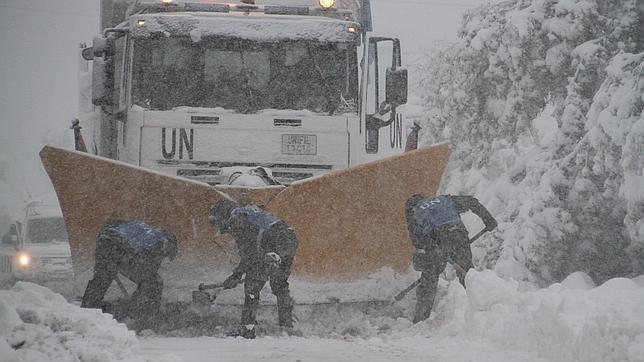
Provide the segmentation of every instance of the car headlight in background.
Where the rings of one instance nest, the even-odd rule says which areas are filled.
[[[18,264],[19,266],[24,268],[29,267],[32,263],[32,257],[28,254],[23,252],[23,253],[18,254],[17,259]]]

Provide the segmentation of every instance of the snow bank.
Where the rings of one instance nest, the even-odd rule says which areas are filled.
[[[488,346],[488,351],[473,359],[488,360],[490,351],[518,351],[512,356],[536,356],[552,361],[644,361],[644,275],[632,279],[614,278],[596,288],[588,275],[580,272],[573,273],[561,282],[540,290],[517,280],[499,278],[494,271],[470,271],[466,278],[467,289],[463,288],[448,269],[445,276],[451,280],[440,279],[436,300],[430,320],[413,325],[410,320],[415,302],[414,293],[392,305],[376,305],[362,313],[329,305],[327,309],[309,310],[305,316],[301,309],[295,310],[301,319],[296,326],[307,338],[281,336],[296,344],[337,339],[351,342],[350,346],[368,345],[377,347],[422,345],[426,343],[442,346],[446,344],[468,348],[472,346]],[[32,283],[18,283],[10,290],[0,291],[0,354],[2,361],[28,361],[45,360],[68,361],[114,361],[179,360],[174,356],[166,355],[172,348],[154,347],[153,356],[142,356],[136,336],[108,315],[69,304],[59,295]],[[260,338],[256,343],[230,339],[218,339],[219,343],[233,349],[229,353],[244,355],[239,349],[269,343],[282,333],[275,325],[274,315],[269,321],[260,315]],[[380,285],[380,289],[392,289],[386,285]],[[421,359],[421,351],[414,355]],[[315,288],[307,291],[314,295]]]
[[[124,324],[117,323],[111,316],[94,309],[84,309],[68,303],[62,296],[35,284],[18,281],[11,290],[0,290],[0,360],[5,361],[138,361],[149,361],[139,352],[139,344],[134,332],[128,330]]]
[[[466,277],[466,290],[449,271],[440,279],[432,314],[427,321],[416,324],[410,322],[416,301],[414,291],[401,301],[388,306],[381,305],[367,311],[347,311],[329,306],[328,311],[317,310],[317,314],[302,318],[297,326],[306,336],[318,336],[326,338],[339,338],[356,342],[378,340],[393,344],[412,337],[417,339],[428,338],[432,341],[456,339],[465,344],[487,344],[507,350],[522,350],[551,361],[644,361],[644,275],[633,279],[613,278],[596,287],[589,275],[582,272],[572,273],[561,282],[539,290],[533,284],[500,277],[492,270],[478,271],[471,270]],[[273,319],[266,319],[259,324],[264,328],[275,323]],[[389,289],[383,285],[379,289]]]
[[[644,287],[633,280],[622,278],[611,279],[598,287],[594,287],[588,276],[581,273],[575,273],[561,283],[554,284],[544,289],[520,292],[516,281],[500,279],[493,271],[471,272],[466,277],[467,301],[463,329],[470,338],[485,338],[505,346],[537,352],[540,356],[553,361],[644,361]]]

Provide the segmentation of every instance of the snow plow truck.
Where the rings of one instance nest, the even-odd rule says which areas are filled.
[[[200,282],[221,281],[239,260],[234,242],[228,235],[216,236],[217,230],[208,221],[208,209],[225,193],[243,204],[255,203],[291,224],[300,241],[292,272],[295,283],[357,283],[385,267],[401,273],[409,269],[412,250],[405,225],[403,205],[412,193],[435,194],[451,151],[444,144],[403,153],[407,126],[402,109],[407,100],[407,71],[402,65],[399,39],[373,35],[369,0],[307,0],[228,3],[213,2],[189,3],[167,0],[153,2],[106,0],[101,1],[101,33],[90,46],[81,46],[81,113],[75,128],[78,149],[73,151],[47,146],[39,154],[57,193],[69,233],[77,293],[81,293],[92,274],[96,236],[105,219],[137,219],[174,233],[179,241],[178,257],[161,268],[166,299],[185,300]]]

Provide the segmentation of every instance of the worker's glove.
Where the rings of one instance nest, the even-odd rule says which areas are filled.
[[[222,284],[223,289],[232,289],[236,287],[241,281],[241,277],[235,274],[233,274],[227,278]]]
[[[265,262],[271,270],[272,269],[277,269],[280,267],[281,263],[281,258],[278,254],[273,252],[270,252],[265,254]]]
[[[486,231],[490,232],[494,230],[498,225],[496,221],[497,220],[491,219],[486,224]]]

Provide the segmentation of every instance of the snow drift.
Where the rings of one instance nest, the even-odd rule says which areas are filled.
[[[469,272],[466,280],[467,290],[467,308],[465,312],[464,332],[471,337],[482,337],[508,347],[537,352],[540,356],[552,361],[644,361],[644,285],[633,280],[624,278],[611,279],[598,287],[592,285],[588,276],[582,273],[573,273],[561,283],[555,283],[547,288],[531,291],[521,291],[517,281],[500,279],[493,271]]]
[[[596,287],[588,275],[581,272],[572,273],[560,283],[555,283],[546,288],[536,289],[532,284],[497,276],[493,270],[478,271],[470,270],[466,278],[467,289],[463,288],[457,280],[447,281],[441,278],[437,298],[430,319],[412,326],[406,318],[382,319],[365,330],[363,322],[362,336],[382,338],[403,339],[415,336],[425,336],[433,340],[438,339],[458,338],[465,343],[488,343],[501,349],[527,351],[549,361],[644,361],[644,275],[633,279],[621,278],[611,279]],[[338,318],[337,325],[342,325],[347,320]],[[408,306],[413,307],[411,300],[407,300]]]
[[[634,279],[614,278],[595,288],[589,276],[583,273],[573,273],[563,281],[542,289],[508,278],[500,278],[491,270],[477,272],[471,269],[466,278],[467,291],[455,280],[440,280],[438,296],[430,320],[414,325],[403,315],[366,315],[359,313],[339,313],[335,308],[301,322],[297,326],[313,344],[328,338],[354,342],[356,346],[368,345],[380,348],[428,343],[438,346],[458,345],[487,346],[489,351],[520,351],[552,361],[644,361],[644,275]],[[97,310],[80,308],[65,301],[61,296],[35,284],[18,282],[11,290],[0,291],[0,355],[3,361],[34,361],[45,360],[68,361],[142,361],[177,360],[176,356],[159,354],[169,349],[156,351],[153,357],[142,355],[137,337],[123,325]],[[414,299],[412,294],[398,305],[407,315],[413,310]],[[293,343],[303,343],[301,337],[286,337]],[[269,335],[280,335],[281,331],[268,329]],[[227,346],[235,345],[244,346],[239,341],[231,340]],[[266,328],[275,320],[264,322]],[[475,357],[485,360],[486,356]]]
[[[108,314],[104,314],[98,309],[84,309],[68,303],[62,296],[35,284],[18,281],[11,290],[0,290],[0,354],[2,361],[117,361],[149,361],[139,352],[139,343],[134,332],[128,330],[125,325],[117,322]]]

